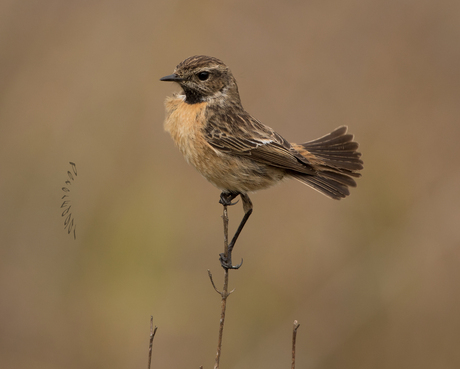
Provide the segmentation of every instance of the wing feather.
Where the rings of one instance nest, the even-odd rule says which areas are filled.
[[[208,124],[205,130],[205,135],[208,143],[215,149],[228,154],[239,156],[250,156],[252,160],[259,162],[264,164],[308,174],[315,174],[316,172],[310,162],[293,148],[290,143],[272,129],[264,125],[249,115],[240,113],[235,117],[216,115],[208,118]]]

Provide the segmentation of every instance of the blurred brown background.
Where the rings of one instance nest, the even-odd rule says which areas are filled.
[[[460,1],[439,1],[237,1],[227,4],[210,1],[1,1],[0,6],[0,368],[146,368],[150,314],[159,328],[154,345],[153,368],[212,368],[216,348],[220,301],[209,282],[206,270],[211,269],[219,286],[223,278],[217,257],[222,248],[222,229],[219,193],[188,165],[163,129],[164,98],[179,88],[158,81],[186,57],[196,54],[216,55],[229,65],[237,79],[246,110],[293,142],[310,140],[346,123],[360,144],[366,169],[351,197],[341,202],[332,201],[294,181],[252,196],[255,210],[235,250],[235,261],[244,256],[244,268],[231,274],[231,287],[236,289],[229,302],[221,368],[289,368],[292,321],[299,319],[297,366],[301,368],[460,368],[460,165],[459,129],[460,95]],[[70,161],[77,163],[78,176],[70,186],[72,213],[76,223],[76,240],[64,230],[60,206]],[[242,215],[241,204],[230,209],[230,221],[233,228]]]

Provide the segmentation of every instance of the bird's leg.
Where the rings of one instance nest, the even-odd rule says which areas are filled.
[[[243,202],[243,208],[245,213],[242,220],[241,221],[228,247],[228,253],[230,257],[229,262],[230,266],[231,264],[231,253],[236,242],[242,230],[253,211],[253,206],[251,201],[248,195],[246,194],[240,194],[240,196]],[[242,262],[241,263],[236,266],[237,267],[231,267],[237,269],[241,266]]]
[[[253,210],[253,206],[251,200],[247,194],[237,193],[226,193],[222,192],[221,195],[220,203],[224,205],[224,206],[237,204],[231,202],[236,196],[240,195],[243,202],[243,208],[245,213],[231,241],[228,246],[228,251],[227,255],[223,254],[220,254],[220,258],[221,264],[224,269],[238,269],[242,264],[242,262],[234,267],[232,264],[232,251],[237,240],[242,230]]]

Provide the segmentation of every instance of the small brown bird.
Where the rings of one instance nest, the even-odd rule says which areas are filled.
[[[358,171],[363,168],[357,143],[353,141],[353,135],[347,133],[347,126],[342,126],[321,138],[301,144],[290,143],[271,128],[261,123],[245,111],[241,103],[236,81],[228,67],[219,59],[207,56],[193,56],[182,61],[175,69],[173,74],[163,77],[161,81],[177,82],[184,91],[166,99],[166,114],[165,127],[184,156],[205,178],[221,190],[220,203],[224,205],[233,205],[232,200],[239,195],[242,199],[245,214],[229,246],[228,257],[220,256],[223,268],[238,268],[241,264],[233,267],[231,259],[231,252],[240,233],[252,212],[252,203],[247,194],[275,185],[285,178],[293,178],[309,186],[332,199],[340,199],[349,195],[349,187],[355,187],[356,183],[353,177],[360,177]]]

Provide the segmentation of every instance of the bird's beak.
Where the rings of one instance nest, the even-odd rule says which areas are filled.
[[[176,74],[172,74],[161,78],[160,81],[167,81],[178,82],[183,81],[183,78],[180,77]]]

